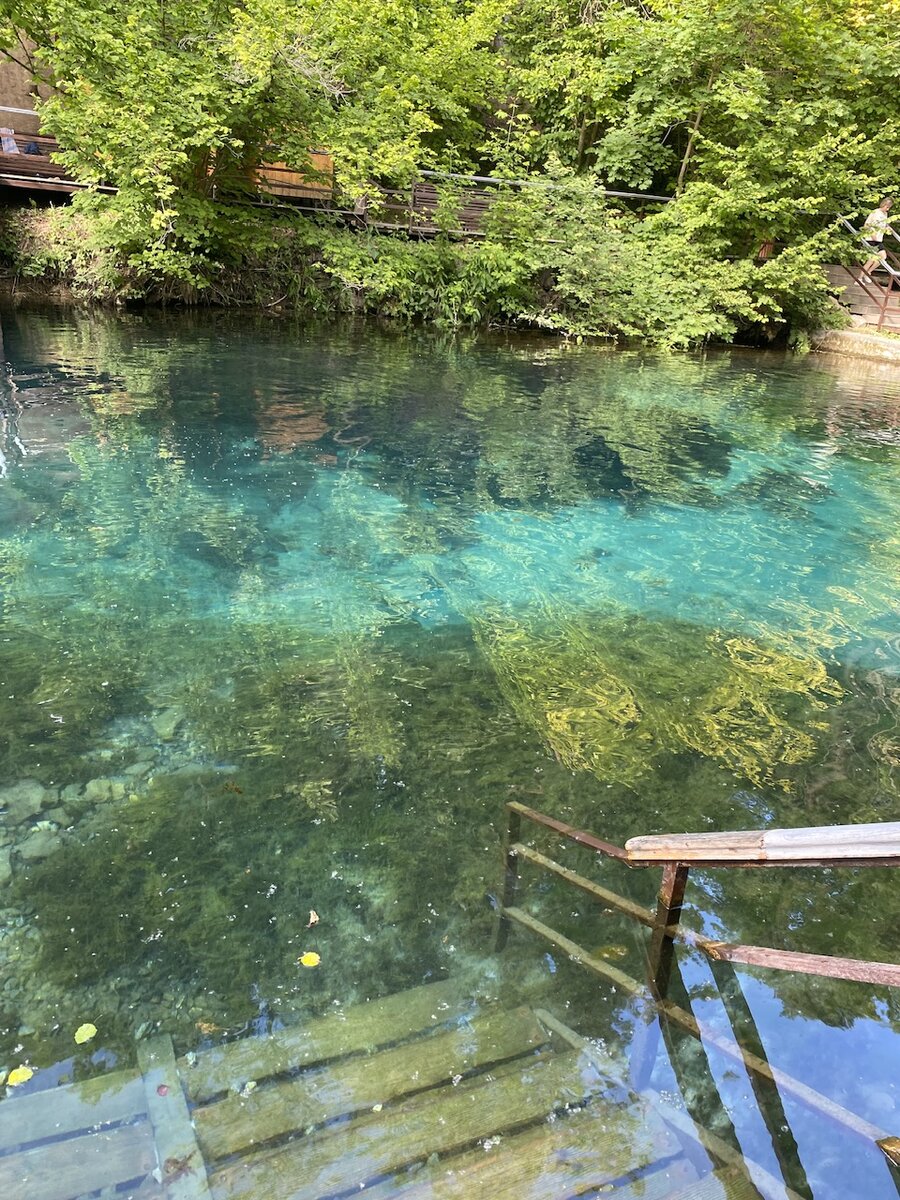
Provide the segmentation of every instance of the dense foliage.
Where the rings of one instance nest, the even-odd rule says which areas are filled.
[[[881,0],[550,0],[398,0],[362,7],[347,0],[254,0],[227,6],[208,0],[4,0],[0,41],[56,90],[42,109],[45,128],[65,147],[60,161],[83,180],[116,184],[115,198],[89,193],[38,230],[42,254],[31,270],[55,269],[93,296],[176,295],[289,301],[460,321],[521,320],[577,332],[623,332],[681,344],[744,327],[821,324],[830,305],[815,265],[837,252],[834,214],[863,211],[894,185],[900,118],[895,100],[900,64],[890,5]],[[311,172],[309,146],[329,148],[339,189],[349,205],[378,182],[404,186],[424,167],[487,174],[539,185],[503,194],[484,241],[462,245],[449,235],[432,244],[409,244],[235,204],[255,165],[273,157]],[[599,188],[648,191],[678,198],[644,216],[603,204]],[[757,247],[771,239],[788,249],[759,266]]]

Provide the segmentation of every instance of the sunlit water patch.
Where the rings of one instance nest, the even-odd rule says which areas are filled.
[[[736,352],[666,358],[526,339],[445,340],[362,329],[314,330],[220,318],[112,318],[6,311],[0,452],[0,649],[2,962],[0,1068],[31,1063],[34,1088],[133,1059],[134,1038],[162,1028],[182,1051],[227,1035],[264,1030],[450,974],[483,981],[511,970],[517,990],[542,992],[558,965],[520,937],[514,971],[491,956],[506,800],[516,799],[617,840],[637,833],[896,819],[900,740],[898,382],[877,369]],[[767,976],[751,984],[758,1024],[794,1073],[859,1112],[898,1131],[896,998],[865,987]],[[900,895],[885,872],[698,877],[692,918],[719,937],[896,961]],[[611,934],[569,896],[544,888],[528,901],[570,934],[640,962],[629,934]],[[628,1028],[617,1000],[565,969],[553,980],[595,1037]],[[849,1152],[816,1177],[816,1197],[845,1196],[848,1171],[868,1170],[865,1196],[878,1197],[884,1179]],[[792,1112],[803,1152],[816,1157],[816,1123]],[[87,1021],[100,1032],[73,1055],[72,1031]],[[634,878],[634,895],[649,901],[654,880]]]

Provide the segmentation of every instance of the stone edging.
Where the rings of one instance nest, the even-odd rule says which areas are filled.
[[[819,330],[811,336],[811,345],[814,350],[834,353],[893,364],[900,366],[900,338],[889,338],[876,333],[868,333],[861,330]]]

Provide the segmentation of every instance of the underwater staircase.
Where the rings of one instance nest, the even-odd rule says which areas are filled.
[[[716,982],[736,983],[732,962],[899,986],[900,966],[706,941],[681,928],[680,915],[689,872],[693,867],[900,866],[900,824],[634,838],[621,848],[515,802],[509,802],[506,885],[499,911],[497,950],[501,952],[513,929],[549,943],[620,991],[640,1019],[628,1062],[572,1030],[547,1008],[473,999],[453,977],[331,1013],[298,1026],[229,1042],[177,1058],[168,1034],[138,1042],[136,1069],[11,1098],[0,1105],[0,1196],[24,1200],[337,1200],[363,1194],[378,1200],[556,1200],[607,1196],[615,1200],[811,1200],[811,1192],[780,1100],[783,1092],[882,1151],[889,1173],[900,1167],[900,1141],[766,1062],[750,1010],[737,986],[731,999],[732,1039],[699,1023],[679,975],[675,944],[682,941],[716,965]],[[651,1084],[660,1038],[678,1078],[676,1037],[683,1035],[722,1052],[747,1070],[782,1178],[740,1156],[736,1134],[729,1141],[703,1127],[704,1116],[679,1078],[684,1104],[662,1097]],[[648,929],[646,982],[641,982],[541,922],[520,903],[521,871],[525,864],[567,882],[609,911],[622,913]],[[662,866],[662,883],[655,912],[578,874],[522,841],[523,822],[631,867]]]
[[[556,1200],[597,1195],[620,1200],[754,1200],[761,1196],[735,1152],[695,1127],[682,1111],[629,1090],[626,1066],[580,1037],[543,1009],[474,1006],[452,978],[405,991],[262,1037],[246,1038],[176,1060],[167,1035],[140,1043],[140,1068],[36,1093],[0,1105],[0,1195],[26,1200],[314,1200],[363,1194],[374,1199]]]

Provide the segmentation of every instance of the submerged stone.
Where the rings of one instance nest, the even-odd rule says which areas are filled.
[[[125,779],[99,777],[88,782],[85,786],[83,796],[86,801],[93,803],[99,803],[123,799],[127,793],[128,789]]]
[[[154,764],[152,761],[138,761],[125,768],[124,774],[132,779],[145,777],[152,771]]]
[[[27,779],[6,788],[0,789],[0,808],[5,809],[7,813],[7,822],[11,824],[21,824],[39,811],[44,805],[55,802],[57,795],[56,790],[46,789],[38,780]]]
[[[25,862],[34,862],[46,858],[59,844],[58,832],[50,829],[36,829],[22,842],[18,846],[18,854]]]
[[[182,709],[177,707],[169,707],[154,716],[151,720],[152,727],[161,741],[168,741],[173,739],[178,728],[184,719],[184,713]]]

